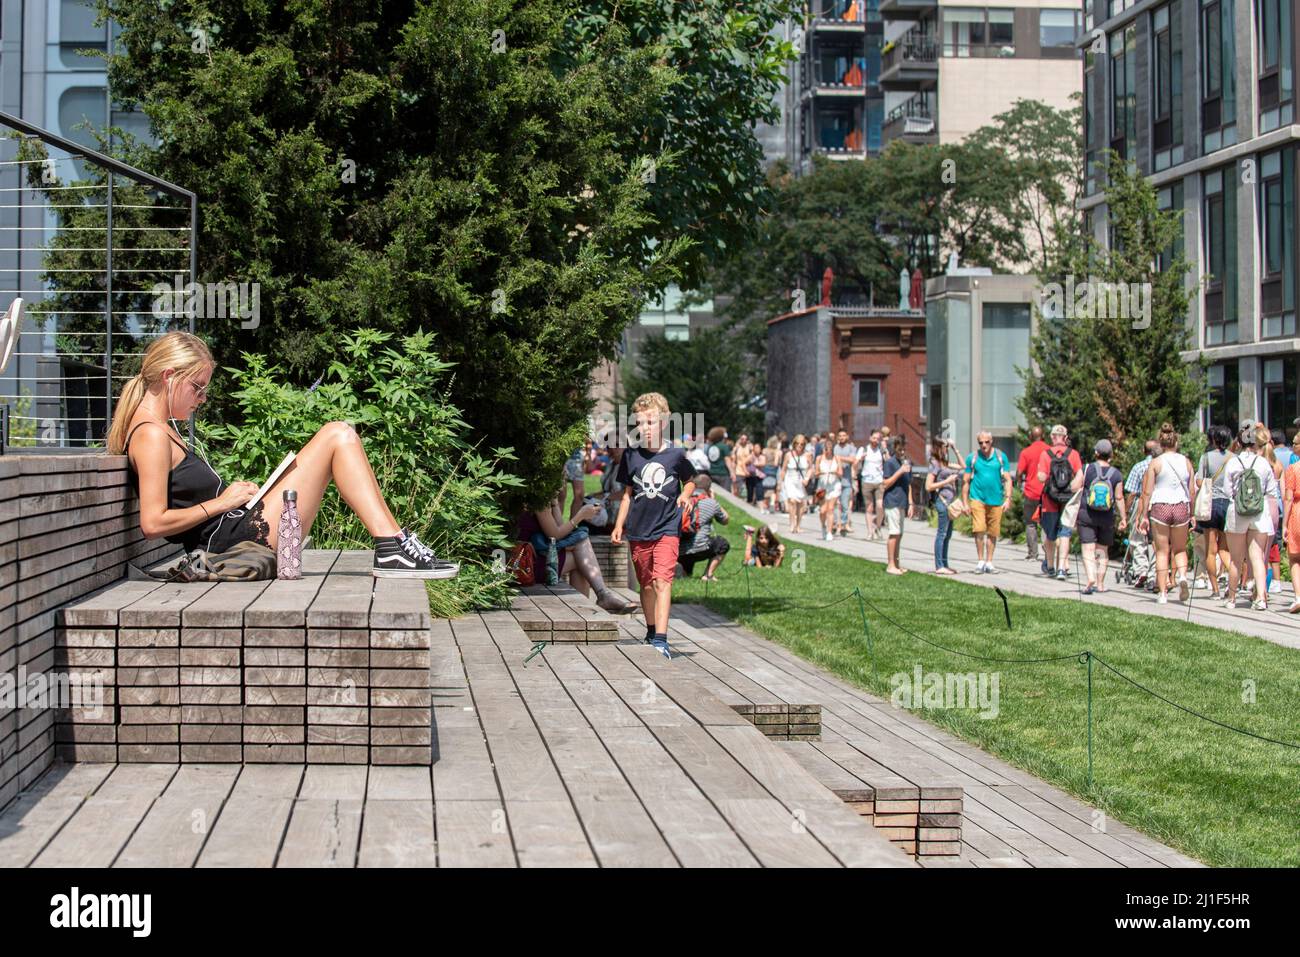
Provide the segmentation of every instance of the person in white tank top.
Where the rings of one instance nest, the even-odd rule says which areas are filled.
[[[1140,509],[1143,516],[1139,524],[1139,533],[1150,534],[1156,551],[1157,603],[1166,604],[1171,576],[1179,587],[1179,601],[1187,601],[1190,593],[1190,581],[1187,575],[1187,541],[1190,529],[1191,503],[1195,499],[1196,485],[1190,460],[1177,450],[1179,439],[1171,424],[1163,423],[1158,438],[1162,453],[1152,461],[1144,478]]]
[[[1225,484],[1232,497],[1225,521],[1225,530],[1231,557],[1231,566],[1224,608],[1235,608],[1238,584],[1247,576],[1247,563],[1254,588],[1253,610],[1267,610],[1266,576],[1268,551],[1275,529],[1271,511],[1266,502],[1277,484],[1272,466],[1259,450],[1258,439],[1253,423],[1243,423],[1238,439],[1242,447],[1241,451],[1228,461],[1224,469]],[[1242,478],[1249,471],[1253,471],[1258,477],[1266,503],[1258,515],[1237,515],[1236,498]]]

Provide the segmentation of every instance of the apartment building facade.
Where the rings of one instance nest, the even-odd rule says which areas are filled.
[[[1081,31],[1083,14],[1079,0],[1040,0],[996,5],[984,0],[878,0],[883,27],[880,80],[885,113],[881,134],[883,144],[898,139],[921,143],[960,141],[1023,98],[1036,99],[1063,110],[1073,105],[1070,98],[1080,91],[1078,35]]]
[[[1089,176],[1082,204],[1089,228],[1101,243],[1109,240],[1100,161],[1112,149],[1150,179],[1164,208],[1183,211],[1182,249],[1192,265],[1186,282],[1195,292],[1187,316],[1191,345],[1183,358],[1207,357],[1210,397],[1201,412],[1199,425],[1232,424],[1248,418],[1294,433],[1293,421],[1300,413],[1300,341],[1296,329],[1296,279],[1300,264],[1296,243],[1297,144],[1300,139],[1295,106],[1295,64],[1300,53],[1296,29],[1300,0],[1089,0],[1079,47],[1085,51],[1085,138]]]
[[[879,83],[883,24],[877,9],[878,0],[809,0],[803,20],[786,23],[783,34],[798,50],[799,58],[787,66],[787,83],[780,96],[782,129],[759,131],[770,161],[782,156],[797,176],[810,172],[815,154],[834,160],[863,159],[881,151],[884,101]]]

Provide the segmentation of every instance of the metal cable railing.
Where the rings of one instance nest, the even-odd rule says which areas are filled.
[[[137,372],[145,348],[154,337],[176,328],[194,329],[194,310],[179,309],[185,298],[177,292],[197,282],[197,197],[190,191],[80,144],[0,111],[0,312],[16,298],[24,299],[26,317],[11,360],[0,374],[0,450],[71,451],[102,446],[118,389]]]

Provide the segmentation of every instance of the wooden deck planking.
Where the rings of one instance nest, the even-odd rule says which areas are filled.
[[[95,792],[114,769],[111,764],[79,764],[75,765],[56,765],[25,792],[0,817],[0,867],[24,867],[29,865],[90,796]]]
[[[377,766],[369,769],[364,817],[357,860],[359,867],[434,867],[437,863],[437,846],[435,841],[433,797],[429,769],[422,767]]]
[[[217,819],[238,775],[238,765],[184,765],[179,767],[165,790],[149,809],[133,835],[114,863],[114,867],[192,867],[197,860],[213,822]]]
[[[507,639],[492,635],[529,708],[601,866],[672,867],[678,863],[655,824],[585,716],[554,672],[544,665],[527,667],[520,661],[506,655]]]
[[[214,826],[197,863],[201,867],[271,867],[275,864],[305,769],[303,765],[265,765],[243,765],[232,792]]]
[[[297,798],[294,802],[286,834],[276,863],[276,867],[351,867],[355,865],[361,829],[362,812],[366,802],[368,768],[364,766],[309,765],[306,769]]]
[[[31,864],[37,867],[106,867],[111,866],[153,804],[166,788],[178,769],[175,765],[118,765],[94,793],[86,799]]]

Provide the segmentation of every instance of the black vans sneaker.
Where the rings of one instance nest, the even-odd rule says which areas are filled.
[[[372,575],[376,577],[395,578],[448,579],[458,576],[459,564],[441,560],[413,533],[403,530],[403,536],[376,538]]]

